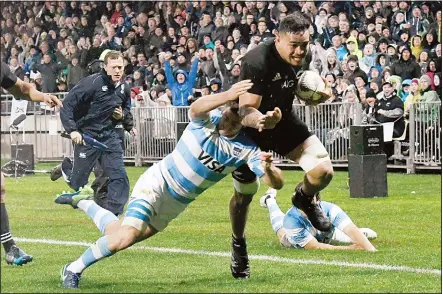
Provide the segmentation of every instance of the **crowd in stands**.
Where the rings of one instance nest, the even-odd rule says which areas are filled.
[[[66,1],[26,2],[3,2],[1,14],[0,56],[19,78],[33,82],[43,92],[66,92],[89,73],[89,66],[106,49],[120,50],[125,55],[125,80],[132,86],[133,106],[165,105],[186,106],[202,95],[223,91],[238,80],[242,56],[261,42],[273,37],[280,20],[295,10],[301,10],[312,22],[310,52],[306,67],[321,74],[333,88],[333,95],[328,102],[351,101],[357,99],[365,105],[367,97],[383,97],[383,83],[390,82],[403,102],[434,101],[441,97],[441,1],[399,1],[222,1],[84,2]]]

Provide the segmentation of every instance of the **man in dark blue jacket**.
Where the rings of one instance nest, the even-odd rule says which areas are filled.
[[[61,111],[60,116],[65,131],[69,133],[74,143],[74,160],[71,165],[69,160],[65,160],[62,165],[63,176],[70,186],[79,194],[79,189],[86,185],[90,174],[98,159],[109,179],[108,194],[108,209],[117,215],[122,213],[129,196],[129,182],[124,166],[121,139],[115,128],[116,121],[120,121],[130,116],[130,87],[122,79],[124,67],[122,54],[117,51],[109,51],[104,58],[104,69],[99,73],[91,75],[81,80],[69,93],[64,101],[64,107]],[[104,149],[85,143],[83,134],[85,134],[106,145]]]

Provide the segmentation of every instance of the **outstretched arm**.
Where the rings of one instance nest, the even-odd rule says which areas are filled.
[[[356,244],[354,244],[346,246],[337,246],[323,243],[319,242],[314,238],[312,238],[306,245],[304,248],[305,249],[318,249],[337,250],[364,250],[364,248],[359,246]]]
[[[261,157],[262,163],[264,167],[264,174],[261,178],[265,184],[272,188],[276,189],[278,190],[282,188],[284,184],[284,180],[282,175],[281,170],[274,165],[272,163],[272,153],[266,153],[262,152]]]
[[[219,94],[208,95],[200,98],[193,103],[192,104],[190,110],[190,116],[192,120],[206,119],[210,111],[222,105],[223,105],[229,101],[236,100],[240,95],[244,93],[251,88],[252,84],[249,80],[245,80],[240,82],[233,85],[229,91],[218,93]]]
[[[355,244],[356,245],[363,249],[367,251],[377,251],[376,249],[370,242],[367,238],[355,224],[351,223],[349,224],[343,228],[343,232],[351,238]]]
[[[44,102],[51,107],[57,106],[62,108],[62,103],[56,96],[48,94],[43,93],[39,91],[31,84],[23,81],[18,78],[17,79],[16,83],[10,88],[8,90],[14,97],[23,98],[30,101],[39,102]]]

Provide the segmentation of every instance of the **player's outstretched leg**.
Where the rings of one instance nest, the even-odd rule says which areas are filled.
[[[64,266],[61,271],[62,286],[66,288],[75,289],[79,287],[79,281],[82,274],[85,269],[97,262],[156,234],[158,231],[148,225],[151,221],[151,217],[154,215],[152,206],[146,200],[140,199],[134,199],[127,207],[125,215],[121,224],[115,221],[118,218],[109,211],[102,208],[90,200],[80,200],[77,207],[88,213],[102,232],[110,232],[109,234],[100,238],[93,244],[75,261]],[[115,229],[115,224],[119,225]]]
[[[2,172],[1,175],[1,199],[0,212],[1,242],[4,248],[5,252],[5,257],[7,264],[14,265],[22,265],[31,262],[33,259],[33,257],[27,254],[21,249],[17,246],[10,233],[9,220],[8,214],[6,209],[5,198],[5,180]]]
[[[57,195],[54,201],[55,203],[60,204],[64,204],[71,205],[74,209],[78,209],[77,205],[81,199],[82,200],[92,199],[94,192],[90,186],[84,186],[83,188],[79,188],[79,190],[77,191],[71,192],[67,192],[63,191],[62,193]]]
[[[284,213],[281,210],[277,204],[276,199],[277,195],[277,191],[273,188],[269,188],[266,192],[265,195],[260,198],[260,205],[268,209],[270,218],[270,222],[273,230],[277,235],[278,232],[283,226]]]

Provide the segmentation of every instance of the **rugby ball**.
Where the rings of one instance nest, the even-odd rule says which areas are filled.
[[[322,94],[321,96],[320,91],[324,91],[326,89],[326,85],[324,81],[321,76],[317,73],[313,71],[300,71],[297,73],[296,80],[297,81],[296,86],[295,93],[298,98],[307,102],[315,102],[322,99]]]

